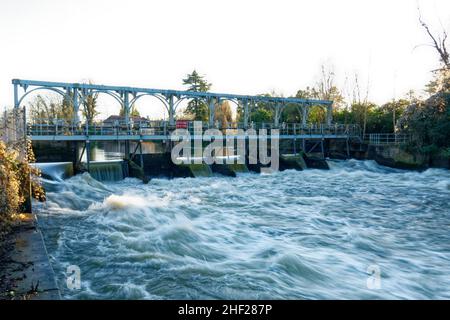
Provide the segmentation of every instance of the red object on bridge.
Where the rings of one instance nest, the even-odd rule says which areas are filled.
[[[188,127],[188,121],[186,120],[177,120],[176,123],[176,128],[179,129],[187,129]]]

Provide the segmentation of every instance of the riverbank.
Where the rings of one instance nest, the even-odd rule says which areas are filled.
[[[56,284],[55,275],[50,262],[42,234],[37,225],[36,216],[33,214],[22,214],[17,222],[13,225],[11,230],[5,237],[0,248],[0,300],[53,300],[61,298],[59,290]]]
[[[400,146],[394,145],[368,145],[364,160],[375,160],[378,164],[392,168],[421,171],[432,168],[450,169],[450,157],[443,152],[430,155],[418,152],[411,152]]]

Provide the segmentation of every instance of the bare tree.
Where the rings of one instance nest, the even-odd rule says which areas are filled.
[[[365,92],[365,96],[363,97],[362,89],[360,83],[359,75],[355,72],[354,76],[354,80],[352,94],[353,96],[351,104],[352,109],[355,114],[357,118],[357,122],[362,126],[362,132],[365,136],[367,124],[368,110],[371,105],[369,102],[370,79],[369,75],[368,77],[367,84]]]
[[[419,7],[419,21],[421,25],[425,30],[432,42],[431,46],[437,51],[440,57],[440,60],[446,70],[450,69],[450,55],[447,48],[447,41],[448,35],[447,31],[443,28],[442,33],[437,35],[432,33],[427,23],[423,20]]]
[[[440,68],[436,70],[433,70],[435,77],[430,83],[426,85],[426,90],[431,96],[441,91],[450,91],[450,57],[447,40],[448,38],[448,33],[443,26],[441,32],[437,33],[432,31],[428,24],[423,20],[421,13],[420,8],[418,8],[419,14],[419,21],[421,25],[424,29],[431,40],[431,43],[427,45],[433,47],[439,55],[439,60],[441,64]]]
[[[90,90],[86,96],[85,96],[82,105],[83,103],[83,108],[82,113],[86,120],[90,125],[94,123],[95,117],[100,113],[97,109],[98,97],[99,93],[98,92],[92,93]],[[94,83],[91,79],[88,82],[90,85]]]
[[[316,84],[315,88],[313,88],[313,93],[317,98],[325,100],[329,100],[333,101],[335,107],[340,108],[344,103],[344,98],[335,83],[335,77],[336,77],[333,66],[327,66],[323,63],[321,66],[321,73],[319,81]]]

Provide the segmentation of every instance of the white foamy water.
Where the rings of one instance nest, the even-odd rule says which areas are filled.
[[[134,179],[127,179],[121,182],[101,183],[84,174],[49,186],[48,203],[38,206],[39,219],[64,298],[141,299],[304,299],[411,299],[450,298],[450,171],[431,169],[421,173],[382,168],[372,161],[330,162],[331,170],[285,171],[269,175],[243,174],[235,178],[223,177],[202,178],[156,179],[145,185]],[[66,286],[66,267],[77,264],[81,271],[81,290],[69,290]],[[376,265],[381,271],[380,289],[367,289],[368,267]]]

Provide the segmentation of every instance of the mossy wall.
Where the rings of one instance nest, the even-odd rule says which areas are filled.
[[[411,153],[406,151],[399,146],[374,146],[370,145],[368,149],[367,154],[368,159],[373,159],[378,163],[382,165],[391,167],[395,168],[417,170],[422,170],[427,168],[429,164],[429,156],[419,153]]]

